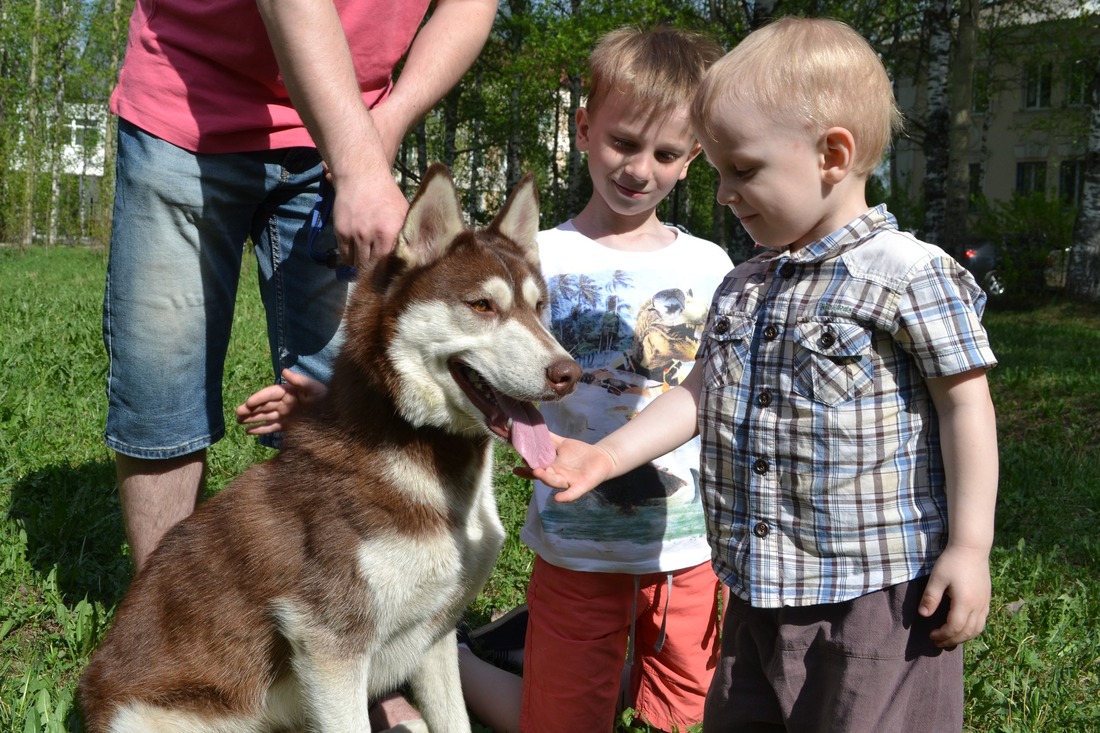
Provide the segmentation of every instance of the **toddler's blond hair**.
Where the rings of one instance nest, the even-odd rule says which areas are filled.
[[[713,115],[718,104],[749,105],[777,124],[806,131],[815,136],[833,126],[850,130],[857,146],[852,172],[867,177],[881,161],[893,137],[901,130],[902,118],[895,101],[892,84],[878,55],[862,36],[846,24],[832,19],[784,17],[756,30],[710,68],[701,83],[692,106],[692,117],[698,136],[713,136],[713,129],[722,122]]]

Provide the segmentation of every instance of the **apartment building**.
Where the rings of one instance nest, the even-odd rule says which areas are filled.
[[[975,73],[969,149],[970,191],[992,201],[1006,201],[1014,195],[1040,192],[1076,203],[1081,193],[1088,119],[1088,91],[1100,45],[1095,16],[1069,13],[1060,18],[1001,12],[1009,3],[984,3],[979,24],[979,47]],[[897,179],[913,200],[919,200],[925,170],[920,125],[909,124],[916,133],[899,141],[896,150]],[[896,81],[899,106],[912,121],[923,120],[926,82],[921,76],[897,76]]]

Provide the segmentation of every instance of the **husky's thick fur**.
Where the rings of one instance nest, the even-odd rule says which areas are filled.
[[[523,180],[489,228],[467,230],[450,175],[441,165],[431,168],[409,212],[394,254],[361,276],[348,309],[346,339],[325,401],[291,427],[279,455],[252,468],[169,533],[121,602],[115,623],[82,677],[78,691],[87,729],[94,733],[175,731],[237,733],[302,729],[354,733],[369,731],[368,700],[407,682],[432,733],[470,730],[458,680],[455,623],[490,574],[504,536],[491,486],[491,435],[507,437],[530,463],[545,464],[554,453],[533,402],[556,399],[572,391],[581,371],[539,322],[546,292],[537,257],[538,200],[532,177]]]

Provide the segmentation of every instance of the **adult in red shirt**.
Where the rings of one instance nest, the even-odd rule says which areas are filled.
[[[138,571],[167,529],[194,510],[205,471],[206,448],[224,435],[222,379],[245,240],[255,248],[275,375],[287,368],[325,382],[340,341],[339,325],[348,285],[308,255],[308,222],[326,162],[337,195],[322,251],[337,246],[345,264],[360,265],[391,250],[409,205],[391,175],[397,149],[410,127],[455,85],[483,47],[495,15],[498,0],[436,0],[426,23],[427,0],[140,0],[131,16],[127,53],[110,106],[120,116],[115,207],[104,304],[104,339],[110,361],[105,443],[116,452],[116,469],[131,556]],[[397,81],[394,68],[405,58]]]

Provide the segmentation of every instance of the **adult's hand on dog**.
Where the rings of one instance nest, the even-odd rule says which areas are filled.
[[[336,193],[333,211],[333,222],[337,243],[342,261],[350,267],[366,267],[375,260],[388,255],[394,248],[410,204],[393,179],[391,172],[387,169],[378,175],[362,174],[334,178]]]
[[[523,478],[539,480],[556,491],[553,498],[559,502],[567,503],[577,500],[613,475],[615,463],[611,455],[602,448],[580,441],[559,436],[551,432],[551,438],[558,453],[554,463],[544,468],[533,469],[528,466],[518,466],[513,469],[514,474]]]
[[[295,416],[299,416],[308,410],[326,394],[328,388],[322,383],[285,368],[281,374],[286,383],[272,385],[262,389],[252,395],[236,408],[237,423],[248,426],[245,432],[252,435],[268,434],[285,430]]]

